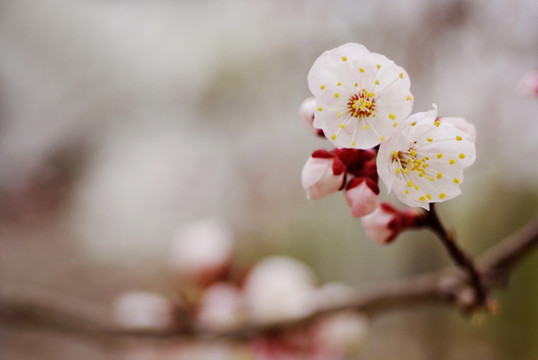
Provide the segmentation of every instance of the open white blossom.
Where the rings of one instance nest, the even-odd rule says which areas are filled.
[[[386,186],[389,192],[393,190],[397,197],[408,206],[419,206],[429,211],[429,203],[440,202],[454,198],[461,193],[459,186],[463,181],[463,169],[473,163],[475,159],[475,144],[468,140],[465,133],[454,126],[436,121],[437,108],[434,104],[434,109],[427,112],[416,113],[409,117],[404,126],[388,140],[382,143],[379,149],[377,161],[378,174]]]
[[[322,129],[326,137],[338,148],[352,148],[365,149],[374,147],[391,136],[409,115],[412,109],[413,98],[410,92],[410,80],[405,70],[381,54],[371,53],[362,44],[348,43],[337,48],[326,51],[315,61],[308,75],[308,85],[317,102],[314,123],[314,127]]]

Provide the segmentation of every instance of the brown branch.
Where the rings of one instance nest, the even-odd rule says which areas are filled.
[[[40,326],[77,335],[89,335],[101,338],[111,338],[136,337],[161,340],[179,337],[200,336],[224,337],[235,339],[247,338],[259,333],[284,330],[309,324],[318,319],[330,314],[345,310],[359,311],[372,317],[392,311],[419,306],[425,304],[448,304],[464,310],[475,301],[469,294],[470,287],[465,274],[455,269],[446,269],[437,272],[411,277],[380,285],[370,286],[348,300],[317,311],[303,318],[277,322],[263,325],[249,325],[233,330],[222,332],[205,332],[193,328],[191,323],[160,331],[136,331],[119,328],[111,321],[107,311],[94,305],[66,298],[57,294],[35,289],[22,289],[18,286],[8,286],[4,283],[0,287],[0,318]],[[512,269],[538,245],[538,216],[520,231],[512,235],[490,250],[477,261],[479,273],[489,289],[502,285]]]
[[[486,306],[488,301],[488,294],[486,288],[483,283],[481,277],[473,259],[457,242],[454,233],[446,229],[446,228],[442,223],[436,211],[435,203],[432,203],[430,207],[430,211],[427,212],[426,223],[429,228],[436,234],[446,249],[453,261],[464,270],[467,274],[476,294],[476,306]]]

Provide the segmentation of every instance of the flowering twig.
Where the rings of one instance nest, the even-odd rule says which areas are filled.
[[[472,257],[462,248],[457,243],[454,233],[446,229],[442,223],[436,211],[435,203],[431,203],[429,212],[427,212],[426,224],[438,237],[445,247],[453,261],[464,270],[467,274],[476,294],[476,306],[488,306],[488,291],[484,285],[478,270]]]
[[[387,284],[372,286],[360,292],[346,301],[326,307],[304,317],[263,325],[246,325],[234,330],[208,333],[193,328],[192,324],[184,323],[170,329],[137,331],[118,327],[111,322],[106,310],[87,303],[66,298],[55,293],[34,289],[22,290],[16,286],[0,285],[0,318],[20,324],[35,325],[75,335],[83,335],[100,339],[135,337],[151,339],[168,339],[178,337],[201,337],[208,336],[240,339],[269,331],[279,331],[308,324],[324,316],[344,310],[353,310],[363,312],[371,317],[392,311],[413,307],[428,303],[449,304],[465,308],[467,300],[462,296],[469,287],[467,279],[459,277],[451,268],[440,271],[398,280]],[[493,248],[475,262],[474,268],[478,277],[484,280],[483,285],[489,288],[502,286],[513,267],[538,245],[538,216],[520,231],[515,233]]]

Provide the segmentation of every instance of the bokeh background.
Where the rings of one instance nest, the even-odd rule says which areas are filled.
[[[477,125],[477,163],[467,170],[462,196],[438,208],[469,251],[478,254],[530,220],[538,210],[538,98],[523,97],[516,87],[521,76],[538,65],[538,3],[532,0],[284,1],[210,0],[206,1],[0,0],[0,282],[35,286],[105,305],[125,290],[142,289],[167,294],[172,280],[167,264],[167,252],[175,231],[193,221],[212,217],[228,225],[235,237],[237,261],[248,265],[269,254],[287,254],[303,260],[316,271],[320,282],[341,281],[356,287],[449,266],[443,248],[427,233],[411,231],[386,248],[367,240],[358,220],[352,218],[341,193],[316,201],[307,201],[300,183],[301,167],[314,149],[329,148],[329,143],[312,135],[298,117],[298,105],[309,95],[306,76],[314,60],[324,51],[347,42],[357,42],[394,60],[409,72],[415,101],[414,111],[426,111],[436,102],[442,115],[462,116]],[[538,359],[538,254],[533,254],[514,272],[508,290],[497,294],[502,309],[498,316],[468,320],[451,309],[428,307],[388,315],[375,320],[360,359]],[[115,345],[0,324],[0,358],[5,359],[114,359],[120,352]]]

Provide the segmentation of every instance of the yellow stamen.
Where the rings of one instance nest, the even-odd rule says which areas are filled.
[[[396,117],[394,113],[389,113],[388,117],[392,120],[395,120]]]

